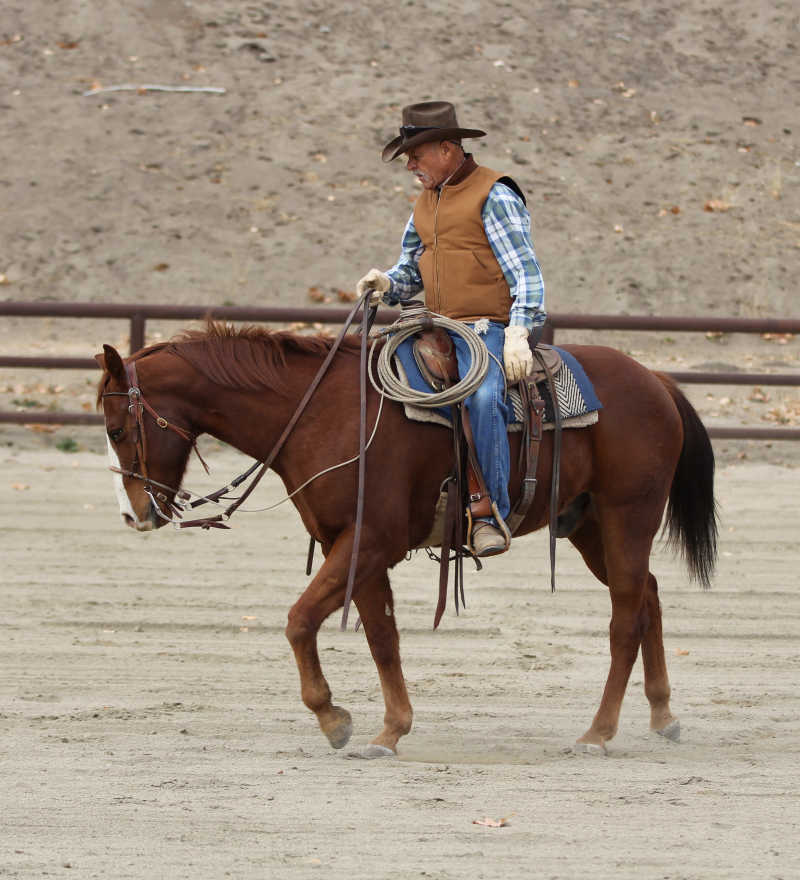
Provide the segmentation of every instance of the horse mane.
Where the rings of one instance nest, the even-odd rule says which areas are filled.
[[[305,335],[283,330],[278,331],[251,325],[236,327],[224,322],[209,320],[204,329],[183,331],[165,343],[159,343],[140,352],[136,359],[159,349],[180,357],[215,384],[229,389],[254,391],[269,390],[281,392],[285,387],[286,356],[294,353],[322,358],[330,351],[334,341],[333,337],[321,334]],[[339,351],[343,353],[356,353],[360,342],[356,336],[346,336],[342,341]]]

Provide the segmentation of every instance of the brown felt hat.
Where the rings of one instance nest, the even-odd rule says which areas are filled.
[[[441,101],[432,101],[410,105],[403,108],[400,135],[389,142],[383,149],[382,158],[384,162],[389,162],[410,149],[427,142],[466,138],[483,137],[487,132],[475,129],[466,129],[459,127],[453,103]]]

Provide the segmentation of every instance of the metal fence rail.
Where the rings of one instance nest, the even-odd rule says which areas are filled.
[[[189,305],[184,306],[104,303],[22,302],[0,302],[0,316],[82,318],[127,320],[129,324],[129,347],[131,353],[145,346],[147,321],[159,319],[179,321],[213,319],[240,322],[272,323],[341,324],[350,312],[345,308],[250,307]],[[800,334],[800,318],[776,319],[757,319],[714,317],[676,317],[555,313],[548,316],[544,339],[552,343],[558,330],[586,330]],[[684,371],[669,373],[678,383],[775,386],[800,386],[800,374]],[[33,368],[92,369],[97,367],[93,358],[0,355],[0,368]],[[101,415],[90,413],[51,413],[38,415],[0,411],[0,423],[98,424],[102,422]],[[711,437],[734,439],[800,439],[800,428],[728,428],[709,426]],[[391,324],[398,316],[395,310],[380,309],[375,320],[379,324]]]

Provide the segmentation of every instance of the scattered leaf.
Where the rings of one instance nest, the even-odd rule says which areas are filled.
[[[773,422],[785,426],[794,426],[800,424],[800,400],[789,400],[769,410],[762,418],[765,421]]]
[[[16,491],[24,491],[30,489],[30,485],[23,483],[13,483],[10,487]]]
[[[731,208],[730,204],[722,200],[713,199],[708,201],[704,204],[704,210],[707,212],[726,212]]]
[[[337,298],[342,302],[352,302],[357,299],[357,295],[355,292],[342,290],[341,289],[337,291]]]
[[[153,268],[154,271],[163,272],[169,269],[169,264],[165,262],[157,263]]]
[[[62,426],[55,424],[29,423],[24,425],[25,428],[35,433],[54,433]]]
[[[317,287],[312,287],[308,289],[308,298],[315,302],[324,302],[325,298],[325,294]]]
[[[62,49],[69,50],[76,49],[79,45],[80,40],[74,40],[72,41],[61,41],[57,42],[58,47]]]
[[[495,828],[504,827],[510,824],[509,819],[516,814],[512,813],[508,817],[504,817],[499,819],[495,819],[488,817],[484,817],[480,819],[473,820],[473,824],[482,826]]]
[[[690,654],[690,651],[677,648],[675,652],[676,657],[677,656],[686,656]]]
[[[746,116],[742,117],[743,124],[754,127],[762,124],[762,120],[760,118],[751,116]]]

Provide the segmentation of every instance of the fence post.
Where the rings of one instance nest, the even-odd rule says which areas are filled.
[[[130,355],[144,347],[145,343],[145,329],[146,319],[143,313],[137,312],[131,316],[130,323]]]

